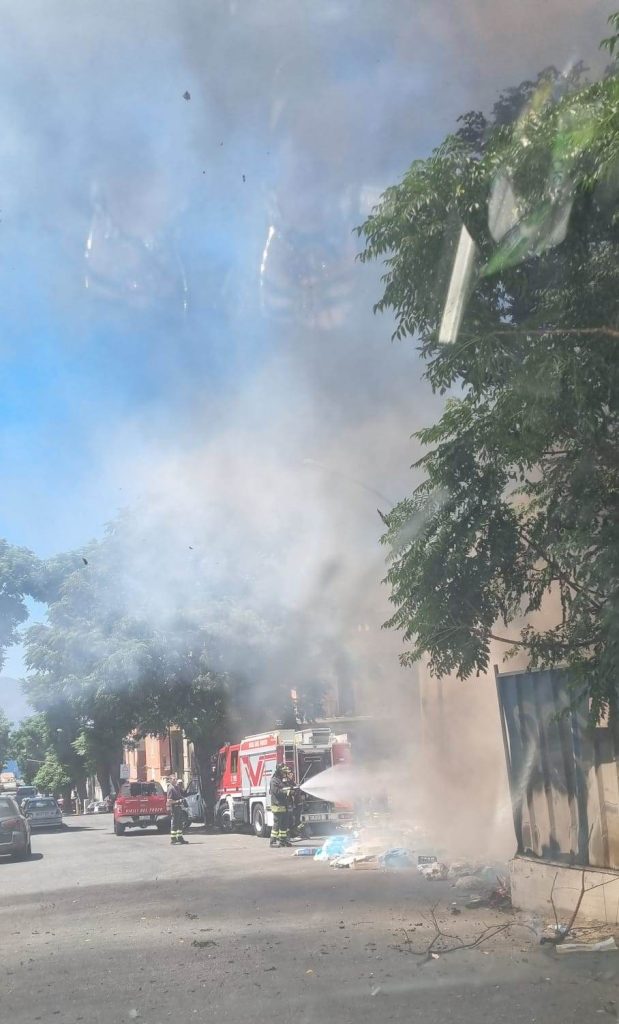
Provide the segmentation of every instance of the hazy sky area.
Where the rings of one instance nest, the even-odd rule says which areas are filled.
[[[277,541],[282,529],[281,566],[269,566],[269,583],[296,606],[310,602],[326,562],[342,553],[341,622],[362,627],[376,605],[376,626],[384,617],[377,508],[407,493],[415,451],[409,435],[432,416],[437,404],[428,394],[412,344],[389,344],[390,321],[373,316],[371,306],[380,294],[379,271],[354,262],[358,242],[352,233],[383,188],[399,178],[413,158],[424,157],[471,107],[489,110],[498,90],[530,77],[550,63],[562,68],[582,57],[597,72],[605,63],[596,49],[614,4],[569,0],[455,0],[451,2],[218,0],[30,2],[4,5],[0,52],[0,290],[1,470],[0,535],[45,555],[86,543],[120,507],[140,501],[187,530],[187,544],[203,544],[214,564],[220,536],[231,573],[230,552]],[[19,650],[10,652],[5,674],[21,674]],[[362,587],[363,599],[352,608],[346,596]],[[196,541],[202,507],[206,533]]]

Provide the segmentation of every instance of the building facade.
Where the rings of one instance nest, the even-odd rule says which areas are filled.
[[[142,738],[133,740],[125,747],[124,760],[129,769],[129,779],[136,781],[157,781],[165,783],[172,774],[176,774],[187,785],[195,774],[195,759],[192,745],[180,728],[172,725],[165,736],[154,736],[148,735]]]

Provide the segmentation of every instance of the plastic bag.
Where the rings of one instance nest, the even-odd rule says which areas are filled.
[[[355,842],[355,840],[352,836],[342,835],[327,837],[322,847],[315,855],[315,859],[327,862],[334,858],[339,857],[351,849]]]

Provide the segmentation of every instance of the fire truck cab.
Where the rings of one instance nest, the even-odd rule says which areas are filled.
[[[271,779],[277,763],[286,763],[292,769],[297,785],[332,766],[350,760],[350,749],[346,736],[335,736],[329,728],[314,727],[300,730],[280,730],[247,737],[237,744],[227,744],[219,750],[216,772],[215,824],[227,831],[236,827],[251,826],[256,836],[267,837],[273,824],[270,793]],[[297,821],[307,835],[333,832],[336,828],[350,823],[354,816],[351,807],[337,806],[301,792],[297,809]]]

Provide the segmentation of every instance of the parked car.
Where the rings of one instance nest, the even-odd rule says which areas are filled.
[[[15,798],[19,808],[21,809],[24,801],[30,798],[35,797],[39,794],[35,786],[25,786],[18,786],[16,791]]]
[[[111,813],[113,809],[113,801],[109,796],[104,800],[92,800],[87,803],[85,807],[85,813],[90,814],[94,813],[98,814],[103,813]]]
[[[114,831],[116,835],[122,836],[127,828],[136,827],[144,829],[150,825],[155,826],[159,832],[169,832],[171,823],[167,808],[166,795],[160,783],[155,781],[146,782],[128,781],[122,784],[114,804]]]
[[[14,859],[27,859],[31,854],[31,828],[29,822],[20,811],[15,799],[6,795],[0,795],[0,854],[8,854]]]
[[[62,812],[56,800],[52,797],[36,797],[29,798],[23,802],[22,812],[29,822],[32,829],[53,827],[58,828],[62,828]]]

